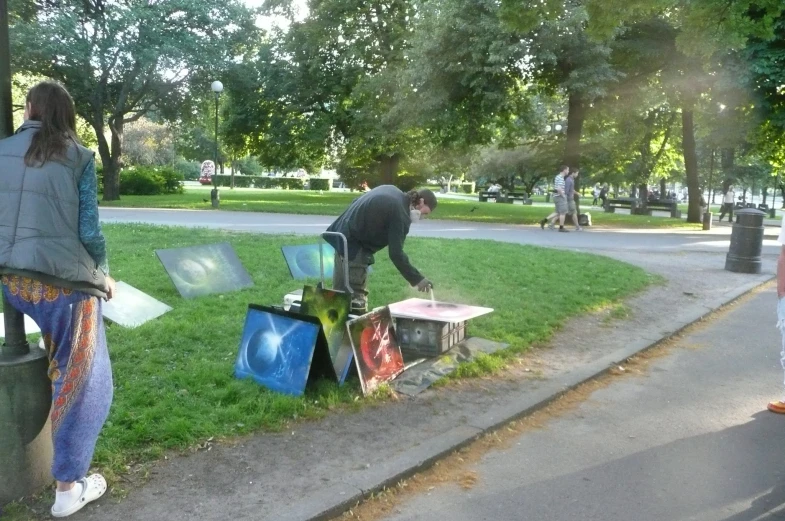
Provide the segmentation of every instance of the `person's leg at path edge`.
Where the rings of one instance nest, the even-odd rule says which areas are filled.
[[[108,415],[113,395],[112,376],[99,298],[76,291],[50,286],[24,277],[4,276],[3,291],[13,307],[30,316],[39,326],[50,361],[49,376],[52,382],[52,396],[53,406],[50,414],[54,453],[52,473],[57,483],[56,499],[51,511],[54,517],[69,516],[103,495],[107,488],[105,479],[98,474],[87,476],[98,436]]]

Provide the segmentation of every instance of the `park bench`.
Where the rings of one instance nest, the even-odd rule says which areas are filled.
[[[489,199],[492,199],[495,203],[499,199],[504,197],[502,192],[494,192],[482,191],[478,193],[479,202],[488,202]]]
[[[533,204],[527,193],[523,192],[509,192],[501,199],[496,202],[501,202],[513,204],[517,203],[520,204]]]
[[[630,209],[631,213],[635,211],[639,205],[639,199],[635,198],[616,198],[614,199],[608,199],[604,208],[606,213],[615,213],[616,208],[623,208]]]
[[[510,192],[506,193],[500,192],[489,192],[479,192],[478,199],[479,197],[479,202],[486,202],[490,199],[494,199],[494,202],[515,204],[517,201],[518,204],[531,205],[532,201],[525,192]]]
[[[672,218],[681,218],[681,212],[678,208],[678,203],[674,200],[653,200],[647,202],[645,214],[652,215],[652,210],[658,210],[669,211]]]

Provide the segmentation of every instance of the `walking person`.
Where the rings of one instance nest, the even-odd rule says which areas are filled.
[[[331,244],[336,252],[333,273],[333,287],[340,290],[346,286],[344,264],[348,259],[349,284],[353,292],[350,312],[363,315],[367,310],[367,275],[369,266],[374,263],[374,254],[387,246],[390,259],[403,277],[412,286],[425,293],[434,285],[412,265],[403,249],[404,242],[412,223],[431,213],[437,207],[437,199],[430,189],[412,190],[406,194],[393,185],[382,185],[371,190],[358,198],[328,227],[327,231],[342,233],[347,238],[348,252],[343,252],[343,242],[334,236],[329,236],[324,239]]]
[[[594,186],[592,194],[593,196],[592,207],[597,206],[597,204],[600,198],[601,189],[599,183],[598,183]]]
[[[554,198],[555,211],[550,214],[539,222],[542,230],[547,222],[549,229],[554,229],[554,221],[558,218],[560,232],[568,232],[564,227],[565,218],[569,208],[565,190],[566,178],[569,174],[569,167],[565,165],[561,167],[559,173],[555,176],[554,183],[554,189],[555,193]]]
[[[570,215],[576,228],[576,231],[582,231],[579,220],[579,208],[580,194],[576,188],[575,189],[580,171],[578,168],[571,170],[570,175],[565,180],[565,190],[568,202],[568,210],[567,214]]]
[[[782,344],[781,347],[781,365],[785,373],[785,217],[783,217],[782,227],[778,239],[780,246],[780,252],[777,264],[777,295],[778,299],[777,312],[777,326],[781,333]],[[769,403],[767,407],[769,411],[781,414],[785,414],[785,389],[781,399]]]
[[[732,185],[728,185],[728,186],[724,193],[723,198],[723,203],[721,211],[719,218],[720,223],[727,212],[729,216],[727,221],[732,222],[733,218],[733,209],[735,198],[735,192]]]
[[[97,473],[87,477],[98,436],[108,415],[113,393],[112,375],[101,310],[102,299],[112,299],[115,283],[109,275],[105,240],[99,224],[97,201],[97,179],[93,152],[79,145],[76,138],[74,101],[59,83],[43,82],[33,87],[27,94],[23,124],[12,137],[0,140],[0,192],[4,200],[0,208],[0,271],[3,295],[16,310],[31,317],[39,327],[49,356],[49,374],[52,384],[52,406],[50,414],[53,448],[52,473],[56,482],[56,497],[50,513],[56,517],[66,517],[103,495],[107,487],[105,479]]]
[[[600,191],[600,195],[599,196],[602,202],[602,207],[606,207],[607,205],[607,198],[609,191],[609,187],[607,183],[604,183]]]

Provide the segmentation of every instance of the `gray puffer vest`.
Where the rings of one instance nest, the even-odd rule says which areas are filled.
[[[105,294],[108,288],[105,275],[81,243],[79,235],[79,200],[78,185],[85,168],[94,155],[92,151],[74,143],[69,149],[65,160],[50,161],[40,167],[30,167],[25,164],[24,157],[41,123],[27,120],[14,136],[0,140],[0,272],[26,275],[52,285],[88,291],[92,294]]]

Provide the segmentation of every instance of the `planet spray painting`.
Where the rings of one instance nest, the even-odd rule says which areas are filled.
[[[346,325],[349,315],[351,297],[346,293],[309,286],[305,286],[303,291],[300,312],[305,315],[313,316],[320,320],[325,334],[330,355],[339,383],[343,383],[350,367],[353,355],[351,346],[346,334]]]
[[[311,244],[309,245],[299,245],[283,246],[282,251],[292,276],[296,280],[300,280],[308,278],[320,278],[319,244]],[[328,279],[332,278],[334,266],[334,258],[335,252],[332,246],[325,243],[321,245],[324,267],[324,276]]]
[[[231,245],[227,243],[220,243],[173,249],[166,249],[156,250],[156,254],[163,265],[176,288],[182,297],[188,299],[211,294],[234,291],[253,286],[253,282]]]
[[[250,305],[247,313],[238,355],[235,365],[235,376],[239,378],[252,378],[258,383],[271,390],[292,395],[302,395],[309,380],[325,375],[323,370],[325,361],[329,368],[328,373],[333,374],[320,324],[317,318],[304,316],[265,306]],[[314,353],[320,353],[321,357],[315,357]],[[316,349],[320,345],[324,351]]]

